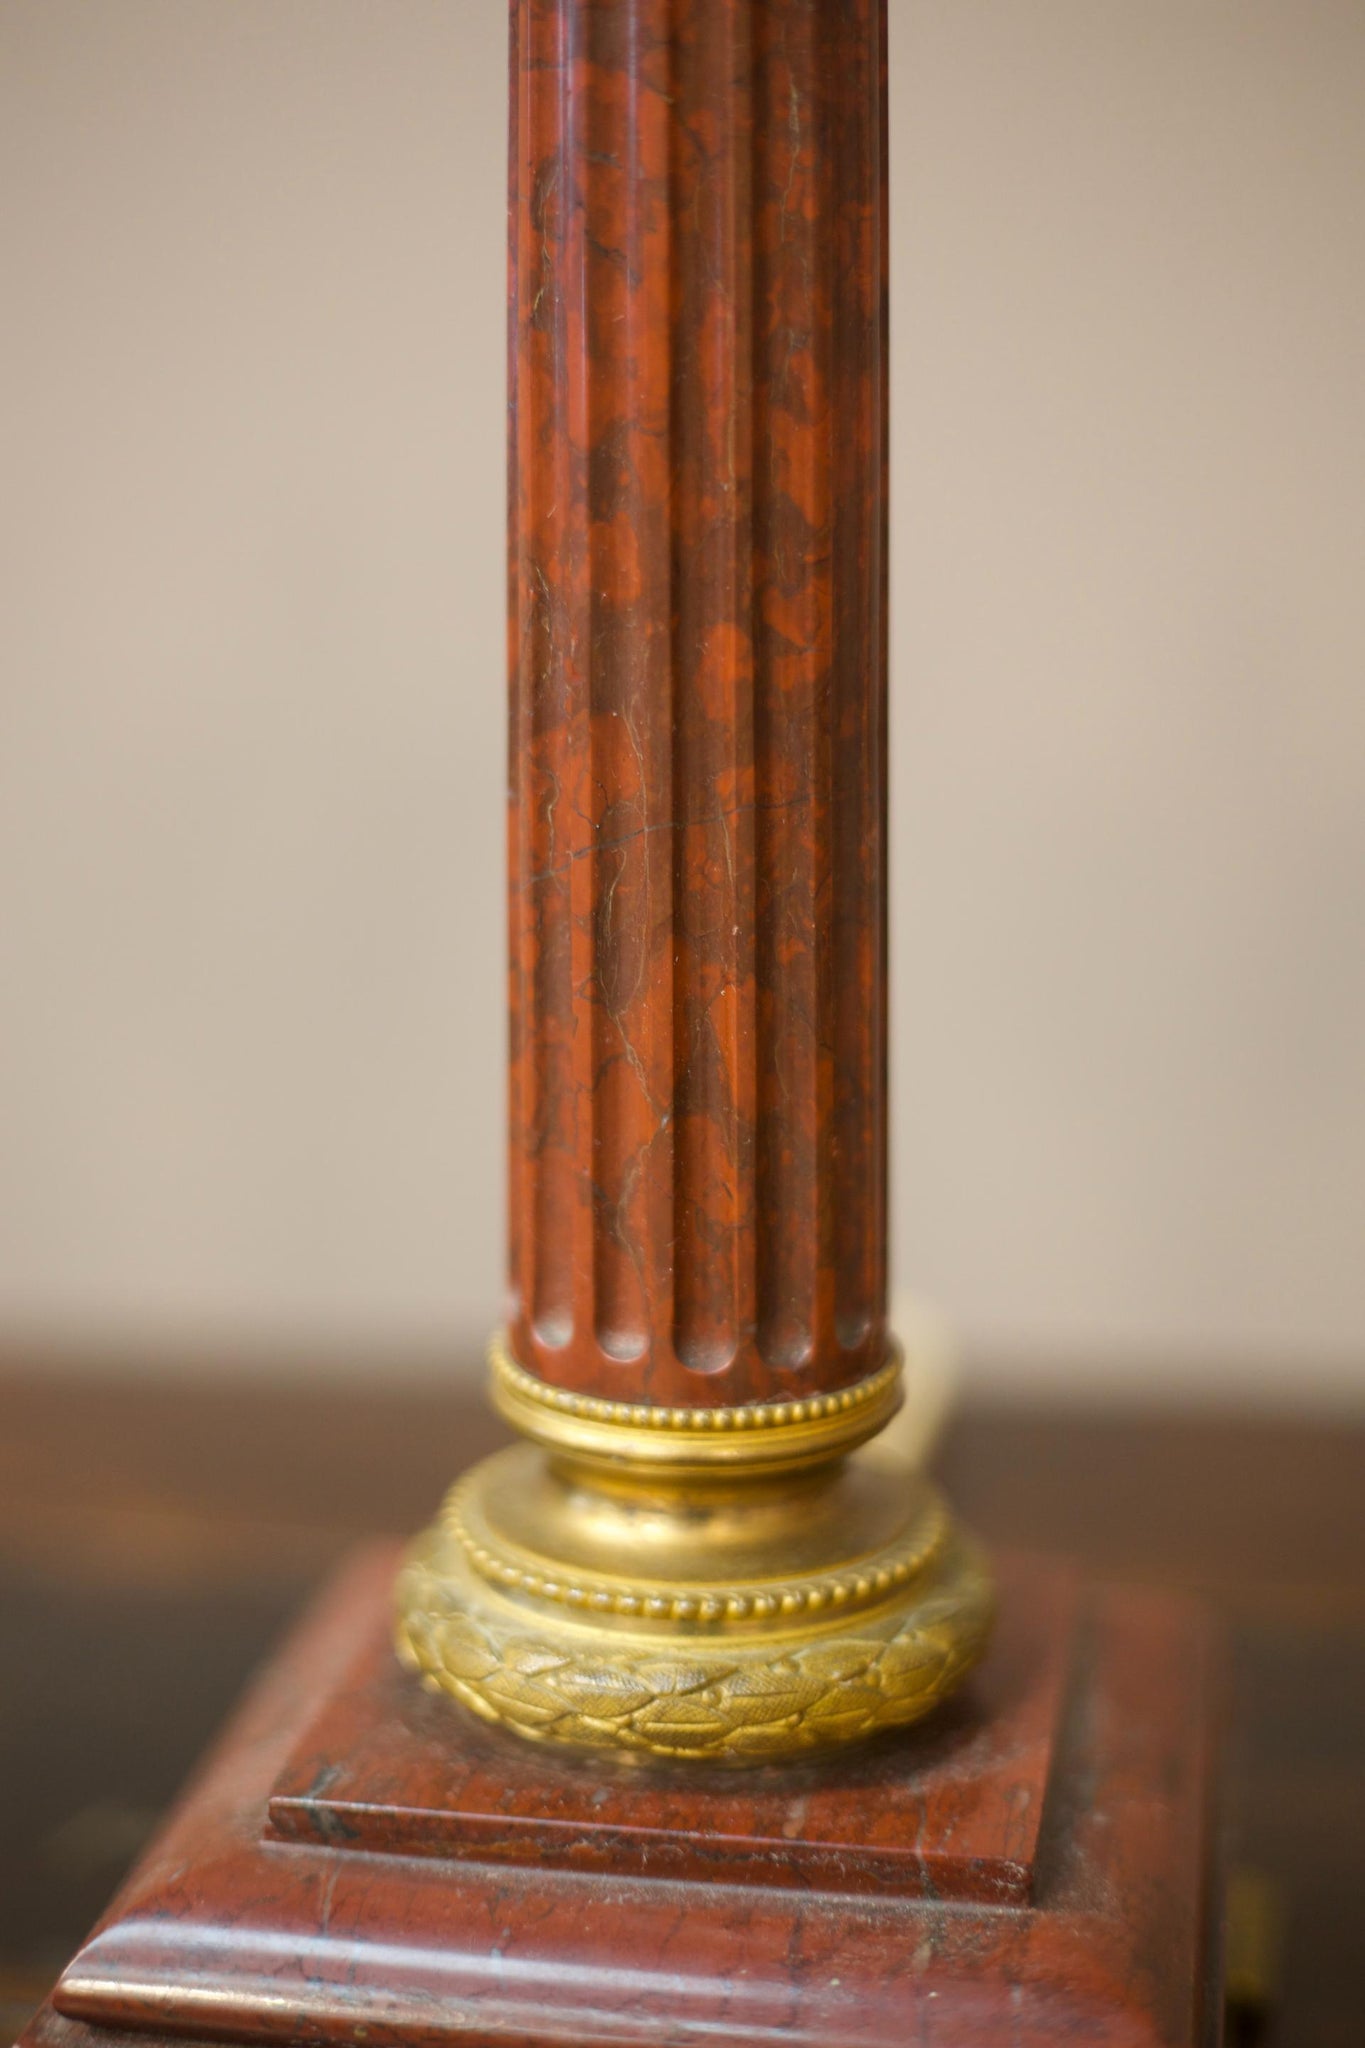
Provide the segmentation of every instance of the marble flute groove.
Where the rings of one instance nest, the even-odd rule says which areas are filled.
[[[885,1359],[886,881],[886,178],[884,11],[878,0],[515,0],[512,16],[509,584],[510,592],[510,1339],[517,1358],[548,1383],[613,1399],[718,1406],[793,1397],[856,1383]]]

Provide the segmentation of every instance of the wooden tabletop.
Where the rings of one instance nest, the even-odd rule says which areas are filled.
[[[84,1932],[254,1665],[311,1588],[355,1538],[418,1528],[453,1472],[500,1438],[480,1404],[392,1365],[347,1381],[293,1359],[288,1380],[256,1368],[147,1381],[107,1367],[97,1378],[15,1357],[0,1372],[0,1817],[0,2040],[9,2039]],[[1279,1998],[1269,2040],[1286,2048],[1356,2048],[1365,2035],[1365,1916],[1357,1868],[1365,1827],[1365,1427],[1245,1415],[967,1406],[952,1426],[938,1467],[965,1519],[993,1543],[1068,1553],[1108,1578],[1202,1590],[1226,1618],[1235,1686],[1228,1777],[1233,1856],[1268,1878],[1284,1924]]]

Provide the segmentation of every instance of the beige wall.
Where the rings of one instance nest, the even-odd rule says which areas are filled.
[[[499,1292],[503,5],[475,0],[0,0],[0,388],[4,403],[0,634],[0,1328],[438,1343],[489,1323]],[[894,0],[896,1263],[1006,1375],[1042,1353],[1115,1384],[1156,1384],[1183,1358],[1240,1385],[1361,1394],[1365,1340],[1365,9],[1358,0]]]

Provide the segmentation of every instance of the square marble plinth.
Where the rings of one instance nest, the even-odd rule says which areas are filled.
[[[672,1876],[746,1884],[1023,1904],[1032,1892],[1050,1766],[1058,1739],[1077,1604],[1076,1576],[1062,1567],[1008,1575],[994,1650],[967,1699],[951,1703],[920,1733],[794,1768],[737,1770],[566,1755],[490,1729],[414,1683],[395,1661],[383,1595],[386,1560],[368,1637],[288,1759],[267,1805],[271,1830],[280,1839],[380,1853],[419,1854],[617,1875]]]
[[[1163,1596],[1081,1588],[1066,1567],[1019,1560],[1001,1564],[1001,1622],[988,1659],[960,1698],[919,1729],[816,1763],[733,1772],[567,1757],[479,1724],[399,1670],[387,1644],[394,1551],[361,1553],[261,1677],[169,1823],[66,1973],[26,2039],[29,2048],[110,2048],[139,2034],[182,2040],[396,2044],[808,2044],[808,2048],[1057,2048],[1057,2044],[1197,2044],[1214,2039],[1217,2019],[1211,1745],[1215,1691],[1206,1623],[1197,1607]]]

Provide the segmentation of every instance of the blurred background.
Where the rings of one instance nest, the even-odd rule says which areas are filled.
[[[407,0],[0,0],[0,251],[4,477],[0,519],[0,1336],[97,1367],[229,1356],[316,1371],[473,1371],[501,1292],[504,6]],[[945,1311],[978,1386],[1343,1404],[1365,1397],[1365,15],[1357,0],[893,1],[895,1238],[896,1280]]]

